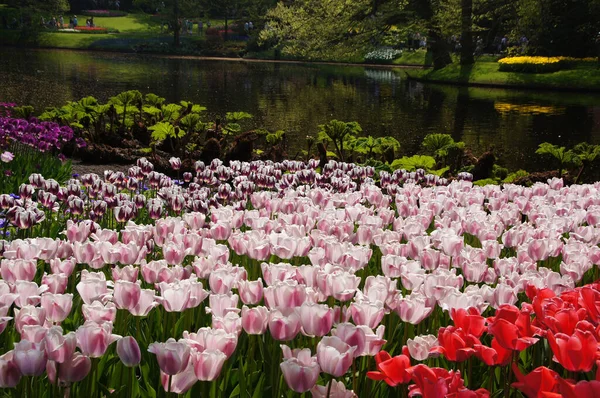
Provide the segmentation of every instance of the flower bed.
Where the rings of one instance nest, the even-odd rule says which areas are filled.
[[[368,62],[375,63],[391,63],[395,59],[399,57],[402,53],[402,51],[397,49],[387,48],[377,49],[366,54],[364,58],[365,62],[370,63]]]
[[[108,32],[108,29],[103,27],[96,27],[80,26],[73,28],[77,31],[88,33],[104,33]]]
[[[85,16],[104,17],[119,17],[126,16],[127,12],[123,11],[111,10],[84,10],[80,13]]]
[[[498,61],[500,71],[528,73],[546,73],[555,72],[562,69],[570,69],[582,63],[597,62],[597,58],[584,58],[562,57],[551,57],[529,56],[519,56],[517,57],[509,57],[503,58]]]
[[[82,147],[86,145],[83,139],[75,137],[72,128],[65,126],[61,126],[52,122],[41,122],[34,118],[27,120],[4,116],[0,116],[0,150],[6,155],[0,163],[0,192],[14,192],[22,183],[27,182],[30,173],[43,173],[46,177],[56,179],[62,182],[66,181],[70,176],[70,162],[65,162],[66,158],[62,153],[64,146]],[[14,104],[0,104],[0,112],[9,115],[14,108]]]
[[[561,69],[562,66],[561,59],[557,57],[543,57],[522,56],[518,57],[509,57],[500,59],[498,62],[500,64],[499,69],[501,71],[510,72],[533,73],[546,73],[555,72]]]
[[[597,396],[599,382],[593,382],[600,337],[600,287],[598,283],[600,207],[600,184],[564,187],[559,178],[527,188],[513,185],[477,187],[465,180],[439,186],[435,176],[400,171],[380,174],[376,184],[373,168],[331,161],[318,171],[318,162],[233,162],[227,167],[217,160],[207,165],[201,162],[179,182],[154,171],[150,161],[142,158],[126,173],[106,171],[103,176],[87,174],[61,185],[36,173],[13,195],[0,195],[5,240],[0,243],[1,343],[5,351],[0,361],[0,386],[15,389],[16,396],[37,396],[54,388],[58,395],[97,396],[117,390],[129,396],[153,396],[162,389],[189,396],[233,396],[244,390],[251,396],[285,396],[311,391],[315,397],[392,396],[400,395],[489,397],[521,392],[527,396]],[[182,166],[179,158],[169,161],[176,171]]]

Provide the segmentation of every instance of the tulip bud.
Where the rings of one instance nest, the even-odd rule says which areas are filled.
[[[125,366],[130,367],[136,366],[140,363],[141,359],[141,352],[139,346],[137,342],[134,338],[130,336],[126,336],[118,341],[116,349],[118,355],[122,362]]]

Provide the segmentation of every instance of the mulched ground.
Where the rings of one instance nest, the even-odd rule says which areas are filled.
[[[100,165],[88,164],[83,164],[78,161],[73,161],[72,166],[73,174],[77,174],[82,175],[89,173],[93,173],[103,176],[105,170],[120,171],[126,174],[128,170],[133,164],[129,165],[113,164]]]

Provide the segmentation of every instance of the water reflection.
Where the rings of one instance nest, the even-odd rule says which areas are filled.
[[[533,154],[538,144],[547,141],[563,145],[572,145],[583,140],[600,144],[600,101],[594,95],[470,88],[423,84],[403,79],[401,74],[388,69],[321,65],[309,65],[207,61],[121,54],[89,53],[70,51],[0,49],[0,99],[33,105],[38,109],[91,95],[103,101],[123,90],[132,89],[159,94],[170,101],[189,100],[206,106],[213,115],[240,110],[255,114],[255,126],[288,131],[298,147],[303,146],[305,135],[316,133],[317,125],[332,119],[359,121],[366,133],[373,135],[392,135],[401,141],[403,153],[415,153],[425,135],[431,133],[448,133],[458,140],[463,140],[477,155],[492,147],[500,154],[503,162],[511,168],[535,169],[540,167],[539,159]]]

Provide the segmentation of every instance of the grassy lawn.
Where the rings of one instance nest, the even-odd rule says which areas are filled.
[[[416,50],[404,50],[399,58],[395,59],[392,63],[395,65],[404,65],[427,66],[432,66],[433,61],[431,57],[425,49],[420,49]],[[482,62],[494,62],[498,60],[501,56],[491,55],[487,55],[487,54],[476,57],[477,61]],[[451,54],[452,62],[458,62],[459,58],[457,54]]]
[[[498,70],[499,64],[495,62],[480,62],[470,66],[462,66],[456,63],[439,70],[416,70],[408,72],[409,76],[425,80],[450,83],[471,84],[482,84],[516,86],[543,87],[574,88],[600,90],[600,69],[597,63],[589,63],[583,64],[573,69],[541,74],[502,72]]]

